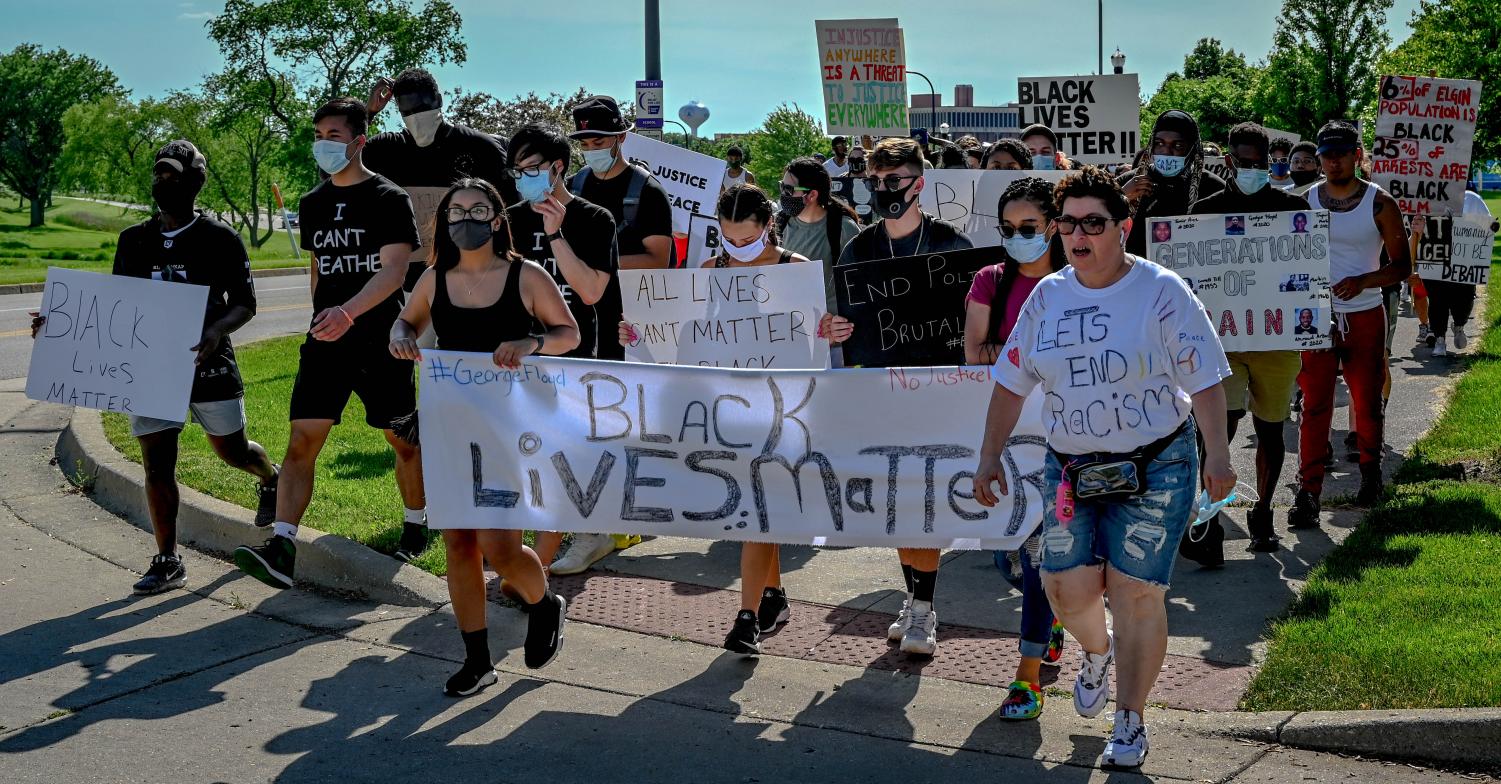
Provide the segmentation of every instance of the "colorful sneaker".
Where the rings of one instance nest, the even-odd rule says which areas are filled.
[[[765,588],[757,612],[759,632],[768,633],[774,630],[777,626],[787,623],[790,619],[790,609],[784,588]]]
[[[911,606],[913,599],[913,594],[907,593],[896,620],[888,628],[888,642],[900,642],[905,634],[911,618]]]
[[[1073,696],[1074,707],[1079,715],[1088,718],[1093,718],[1101,712],[1107,703],[1110,689],[1109,676],[1113,661],[1114,643],[1113,634],[1110,641],[1110,648],[1105,654],[1091,654],[1083,651],[1081,666],[1074,685]]]
[[[1000,718],[1009,721],[1034,720],[1039,717],[1045,700],[1039,685],[1024,681],[1015,681],[1010,684],[1007,695],[1001,706]]]
[[[624,534],[612,534],[611,536],[615,550],[623,550],[641,543],[642,539],[642,535]]]
[[[1048,647],[1042,659],[1044,664],[1055,664],[1061,660],[1065,637],[1065,629],[1059,620],[1055,618],[1051,627]]]
[[[233,557],[236,564],[241,571],[275,588],[284,589],[292,587],[296,552],[295,543],[288,537],[274,535],[258,546],[241,546],[234,551]]]
[[[1116,710],[1114,720],[1114,725],[1110,741],[1106,745],[1102,758],[1102,766],[1122,768],[1136,768],[1141,766],[1147,756],[1149,748],[1148,729],[1143,722],[1142,716],[1134,711],[1124,710]]]

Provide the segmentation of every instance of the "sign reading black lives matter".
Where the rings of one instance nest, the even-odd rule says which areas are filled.
[[[974,248],[943,253],[867,261],[833,267],[839,314],[854,323],[854,333],[842,346],[845,365],[866,367],[916,367],[964,363],[963,346],[965,299],[975,274],[986,265],[1000,261],[1000,254],[991,248]]]
[[[1226,352],[1321,349],[1330,347],[1331,302],[1328,227],[1328,211],[1305,211],[1148,218],[1148,243],[1151,259],[1183,276],[1203,304]]]
[[[1042,123],[1057,135],[1059,151],[1072,160],[1092,164],[1130,163],[1138,148],[1140,128],[1140,109],[1137,74],[1119,74],[1099,76],[1023,77],[1018,78],[1019,127]]]
[[[1487,285],[1495,238],[1493,227],[1495,219],[1488,215],[1462,215],[1441,217],[1428,216],[1420,219],[1426,221],[1423,234],[1417,245],[1417,255],[1414,261],[1416,274],[1426,280],[1439,280],[1472,285]]]

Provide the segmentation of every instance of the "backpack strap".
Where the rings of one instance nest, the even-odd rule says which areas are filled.
[[[837,210],[833,202],[826,209],[826,219],[825,223],[826,235],[832,257],[828,263],[833,264],[837,262],[842,250],[842,227],[843,213]]]
[[[580,169],[571,179],[568,185],[568,189],[573,195],[578,196],[582,194],[583,187],[588,178],[592,173],[592,169],[586,166]]]

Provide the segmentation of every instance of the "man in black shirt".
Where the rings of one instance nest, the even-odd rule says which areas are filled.
[[[119,234],[112,274],[209,287],[208,302],[197,352],[189,413],[203,428],[212,447],[225,463],[260,479],[257,525],[269,524],[276,506],[278,474],[262,446],[247,439],[243,386],[229,334],[247,323],[255,315],[256,301],[247,253],[236,230],[194,209],[195,198],[205,183],[206,159],[191,142],[176,139],[158,150],[154,162],[152,192],[159,213]],[[149,513],[158,550],[143,578],[133,586],[136,594],[152,594],[184,585],[186,571],[175,549],[179,492],[175,477],[179,437],[186,422],[131,415],[130,427],[141,446]]]
[[[1186,112],[1171,110],[1160,115],[1155,122],[1150,143],[1151,156],[1144,170],[1135,170],[1118,178],[1123,190],[1133,206],[1133,220],[1126,246],[1127,251],[1138,256],[1147,256],[1146,245],[1147,218],[1186,215],[1194,203],[1224,189],[1224,181],[1204,167],[1205,153],[1196,121]]]
[[[368,170],[360,160],[368,121],[364,104],[353,97],[328,101],[315,112],[314,158],[330,177],[303,196],[299,206],[302,246],[312,254],[311,280],[315,315],[301,353],[290,405],[291,433],[280,481],[273,536],[260,546],[238,548],[234,555],[238,567],[275,588],[292,586],[297,527],[312,495],[315,462],[333,426],[339,422],[351,393],[358,395],[365,407],[367,425],[381,429],[396,453],[396,480],[407,512],[398,558],[410,559],[426,548],[425,501],[418,449],[395,436],[392,422],[413,412],[416,404],[412,362],[393,358],[388,349],[388,333],[402,305],[401,286],[410,252],[419,244],[410,198],[391,181]]]
[[[609,211],[616,223],[620,269],[650,269],[681,265],[682,260],[675,259],[670,202],[664,188],[649,173],[625,160],[621,147],[627,127],[617,103],[611,96],[598,95],[589,98],[572,109],[576,129],[569,137],[579,142],[586,165],[570,182],[570,191]]]

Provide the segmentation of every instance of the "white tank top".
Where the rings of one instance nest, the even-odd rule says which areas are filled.
[[[1380,268],[1384,242],[1375,221],[1373,204],[1378,192],[1384,192],[1377,184],[1369,183],[1360,204],[1346,212],[1330,211],[1329,239],[1330,243],[1330,285],[1352,276],[1373,273]],[[1351,313],[1365,311],[1383,304],[1382,290],[1378,287],[1366,289],[1347,301],[1332,295],[1334,313]],[[1312,209],[1324,209],[1319,200],[1319,186],[1308,190],[1307,197]]]
[[[727,189],[735,185],[746,183],[746,169],[742,168],[741,173],[738,177],[733,177],[728,174],[728,169],[726,169],[726,173],[723,178],[721,191]]]

